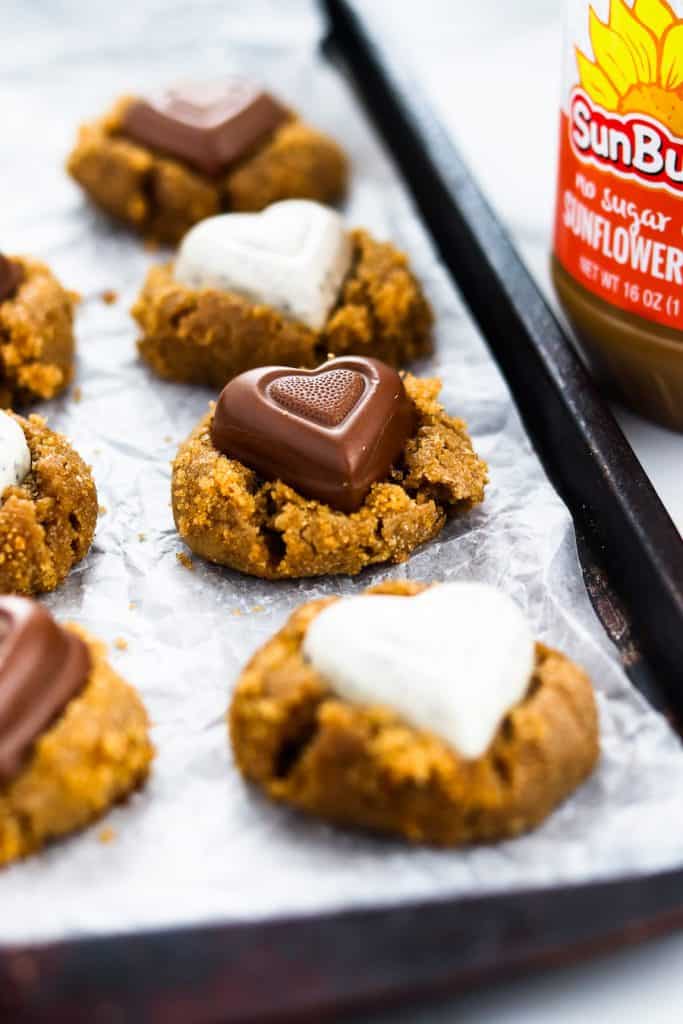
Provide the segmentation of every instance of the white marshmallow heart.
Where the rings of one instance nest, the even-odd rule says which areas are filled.
[[[193,288],[212,287],[234,292],[255,303],[268,305],[316,330],[322,329],[337,298],[351,262],[351,242],[341,217],[335,212],[313,201],[289,200],[273,204],[260,214],[225,214],[208,218],[193,227],[182,241],[175,264],[174,274],[177,281]]]
[[[31,469],[31,457],[24,433],[18,423],[5,412],[0,412],[0,498],[8,486],[21,484]]]
[[[309,626],[302,652],[338,696],[357,704],[390,706],[412,725],[438,735],[465,758],[477,758],[486,751],[507,711],[525,696],[535,663],[535,642],[531,627],[517,604],[504,593],[488,585],[474,582],[458,582],[436,586],[415,597],[367,595],[341,599],[323,610]]]

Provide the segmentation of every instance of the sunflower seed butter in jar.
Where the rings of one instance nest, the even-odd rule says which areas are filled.
[[[683,0],[568,0],[565,39],[565,65],[561,116],[558,186],[552,271],[556,290],[593,372],[612,395],[641,414],[683,432]]]

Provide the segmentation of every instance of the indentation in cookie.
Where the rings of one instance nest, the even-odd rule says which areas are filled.
[[[364,381],[359,373],[348,369],[336,369],[317,376],[290,375],[278,378],[271,382],[268,390],[271,398],[280,406],[294,414],[313,421],[325,427],[334,427],[340,425],[355,407],[364,391]]]

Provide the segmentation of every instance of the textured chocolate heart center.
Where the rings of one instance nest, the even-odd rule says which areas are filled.
[[[342,423],[357,404],[364,391],[364,381],[359,373],[348,369],[334,369],[315,376],[288,375],[275,379],[268,388],[270,397],[281,407],[296,415],[326,427],[335,427]]]

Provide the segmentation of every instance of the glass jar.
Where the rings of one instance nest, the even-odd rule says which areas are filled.
[[[552,271],[556,291],[592,370],[613,396],[643,415],[683,432],[683,0],[567,0],[564,75],[560,129],[559,171]]]

